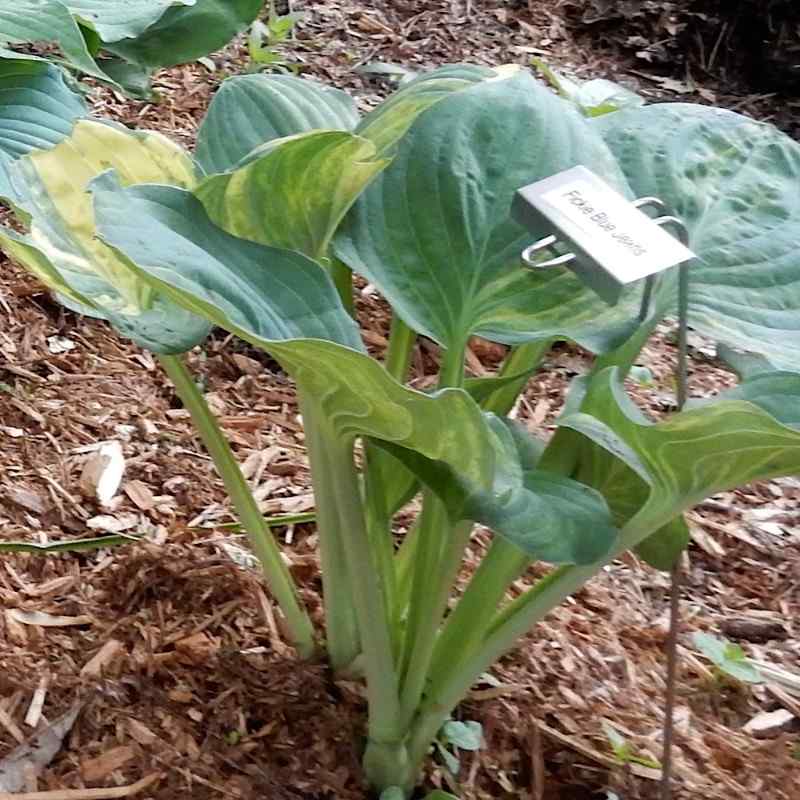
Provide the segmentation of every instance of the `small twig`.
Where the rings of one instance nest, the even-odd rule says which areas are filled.
[[[671,571],[670,610],[670,623],[667,642],[667,678],[665,712],[663,731],[663,742],[661,800],[670,800],[672,795],[671,781],[672,777],[672,757],[674,730],[674,712],[676,701],[678,656],[677,651],[678,636],[680,621],[680,610],[679,606],[681,582],[681,566],[679,561]]]
[[[134,795],[149,787],[161,777],[159,773],[154,773],[131,785],[122,787],[48,791],[21,793],[0,793],[0,800],[115,800],[119,798],[126,798]]]
[[[533,800],[543,800],[544,796],[544,791],[545,765],[542,750],[541,732],[538,726],[538,722],[534,719],[529,736],[530,740],[531,764],[531,791]]]
[[[37,689],[34,692],[27,712],[24,720],[25,724],[32,728],[36,727],[40,721],[49,683],[49,676],[44,674],[40,679]]]
[[[25,742],[25,737],[21,730],[13,719],[4,708],[0,707],[0,723],[17,742],[21,744]]]

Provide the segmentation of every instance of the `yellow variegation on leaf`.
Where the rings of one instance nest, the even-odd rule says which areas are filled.
[[[25,236],[8,229],[0,229],[0,246],[60,297],[65,304],[84,313],[107,319],[125,335],[154,351],[175,353],[187,350],[207,336],[208,324],[165,300],[139,279],[124,258],[97,239],[90,183],[112,169],[118,181],[126,186],[144,183],[168,184],[191,190],[197,181],[194,163],[185,150],[156,132],[132,132],[121,126],[90,120],[79,120],[70,136],[50,150],[33,152],[14,163],[10,175],[20,199],[17,204],[29,232]]]

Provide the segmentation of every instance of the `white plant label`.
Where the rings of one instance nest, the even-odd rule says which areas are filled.
[[[552,225],[556,234],[560,234],[597,264],[618,284],[628,284],[692,259],[695,255],[676,238],[660,226],[604,181],[585,167],[579,166],[525,187],[520,193],[526,202]]]

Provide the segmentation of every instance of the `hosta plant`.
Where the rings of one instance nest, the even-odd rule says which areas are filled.
[[[148,92],[150,72],[158,68],[188,62],[221,48],[253,21],[264,6],[263,0],[0,0],[0,49],[0,54],[15,56],[7,50],[22,45],[46,43],[57,48],[55,60],[87,75],[122,86],[136,93]]]
[[[36,150],[7,163],[7,188],[0,184],[0,191],[12,201],[20,223],[27,229],[23,234],[10,228],[0,228],[0,248],[37,276],[70,309],[111,322],[121,333],[156,353],[186,405],[191,408],[196,425],[223,479],[231,499],[259,557],[270,586],[286,616],[289,635],[302,654],[310,655],[314,647],[310,622],[299,601],[287,569],[228,446],[180,356],[205,339],[211,327],[205,319],[188,312],[142,282],[121,257],[95,237],[91,197],[84,191],[90,180],[109,168],[115,168],[126,183],[161,181],[188,188],[196,186],[199,177],[192,159],[175,144],[154,133],[132,133],[116,125],[81,119],[66,138],[49,150]],[[33,118],[36,107],[28,107]]]
[[[363,120],[341,94],[292,77],[249,76],[222,88],[201,131],[197,155],[207,177],[133,181],[120,161],[85,185],[86,174],[76,180],[93,202],[93,231],[138,287],[267,351],[295,381],[314,485],[325,604],[327,650],[334,669],[364,676],[369,710],[364,766],[368,782],[391,798],[410,791],[440,730],[475,680],[524,633],[619,554],[636,546],[657,566],[670,567],[686,541],[682,512],[705,497],[746,482],[800,471],[800,376],[777,370],[794,364],[800,351],[800,262],[793,248],[800,225],[800,147],[774,130],[726,112],[680,105],[630,108],[590,121],[521,70],[453,67],[414,80]],[[515,189],[581,162],[586,165],[630,196],[657,194],[685,219],[698,260],[692,267],[691,322],[720,341],[766,354],[771,364],[729,392],[656,422],[647,418],[626,394],[622,381],[657,322],[675,308],[674,277],[664,276],[641,320],[639,288],[634,288],[612,309],[565,271],[523,270],[518,255],[537,233],[521,229],[509,216]],[[553,339],[572,340],[599,354],[593,370],[573,383],[555,435],[545,442],[505,416]],[[346,269],[362,274],[379,289],[395,314],[385,364],[369,357],[347,305]],[[442,348],[437,388],[423,393],[407,385],[410,350],[419,333]],[[465,378],[465,352],[476,333],[511,347],[499,375],[479,380]],[[492,545],[460,596],[453,590],[475,525],[495,533]],[[506,591],[538,559],[554,566],[511,602]],[[394,517],[413,500],[420,512],[403,536],[395,530]]]
[[[242,170],[209,176],[184,150],[156,133],[133,133],[120,126],[87,119],[85,106],[65,84],[61,71],[41,62],[10,59],[0,63],[0,196],[13,206],[24,233],[12,228],[0,228],[0,246],[34,274],[74,311],[110,321],[122,334],[156,353],[186,406],[223,479],[234,506],[261,561],[269,585],[284,614],[288,636],[301,654],[308,656],[314,651],[313,631],[290,576],[227,443],[180,356],[204,340],[211,326],[204,318],[186,311],[146,284],[127,262],[96,237],[89,182],[111,168],[125,184],[161,182],[205,192],[210,202],[275,174],[292,174],[292,187],[300,190],[306,206],[316,209],[309,219],[280,203],[271,221],[278,243],[312,252],[323,261],[336,226],[368,181],[387,164],[371,141],[346,131],[358,123],[354,105],[342,93],[326,92],[329,126],[342,128],[286,138],[269,145],[270,133],[257,134],[261,148],[246,160]],[[439,75],[423,85],[428,95],[432,86],[440,93],[415,101],[416,89],[390,103],[368,123],[372,135],[384,150],[399,137],[417,113],[447,91],[459,89],[465,82]],[[213,145],[220,134],[227,145],[247,143],[258,120],[235,118],[239,138],[214,130],[221,120],[217,111],[206,120],[206,141]],[[294,91],[313,98],[314,86],[300,80]],[[293,131],[318,127],[314,124],[298,124],[296,116]],[[245,216],[231,222],[253,224]]]

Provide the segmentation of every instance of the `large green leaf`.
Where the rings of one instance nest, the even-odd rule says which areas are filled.
[[[138,275],[150,275],[169,296],[216,322],[217,318],[227,320],[229,329],[247,331],[252,339],[277,342],[307,338],[334,342],[357,353],[364,349],[355,322],[344,310],[327,273],[315,262],[300,253],[262,245],[234,237],[212,223],[199,200],[188,191],[168,186],[140,186],[126,191],[118,184],[105,180],[93,188],[98,231],[102,241],[110,243],[120,258],[131,257]]]
[[[577,463],[572,476],[599,489],[636,544],[665,527],[672,541],[649,543],[646,552],[660,568],[672,565],[680,539],[677,516],[710,495],[758,480],[800,473],[800,431],[785,423],[796,424],[800,395],[800,376],[777,377],[770,388],[764,384],[740,388],[738,396],[747,399],[721,399],[671,416],[668,420],[654,424],[643,418],[624,391],[615,367],[595,375],[587,385],[578,411],[566,411],[559,424],[587,438],[594,446],[584,447],[574,441],[558,440],[543,458],[543,465],[555,465],[559,450],[571,442],[576,447]],[[792,407],[777,419],[766,410]]]
[[[310,133],[270,142],[255,151],[242,166],[231,172],[212,176],[201,183],[196,192],[213,221],[231,234],[260,243],[297,250],[318,259],[325,255],[331,238],[342,219],[367,184],[388,162],[376,158],[375,148],[369,141],[345,132],[330,131]]]
[[[777,371],[775,365],[762,354],[734,349],[723,343],[717,345],[717,357],[739,376],[740,380],[746,380],[759,374]]]
[[[589,486],[558,474],[536,468],[543,445],[508,420],[485,412],[484,417],[491,434],[490,439],[494,452],[494,470],[490,486],[482,486],[464,479],[458,469],[447,463],[420,458],[417,452],[377,441],[440,496],[453,519],[468,519],[484,525],[513,543],[531,557],[554,563],[594,564],[608,553],[617,536],[609,507],[602,494]]]
[[[759,371],[746,378],[740,385],[722,392],[716,400],[696,400],[691,402],[691,407],[702,407],[720,400],[743,400],[754,404],[768,412],[776,419],[787,426],[800,429],[800,373],[779,371]]]
[[[166,67],[191,61],[221,48],[251,23],[264,6],[263,0],[198,0],[190,6],[172,6],[152,25],[137,38],[108,44],[105,48],[131,62],[152,68]]]
[[[694,328],[720,341],[747,350],[761,352],[780,368],[793,369],[800,361],[800,190],[800,144],[770,125],[758,123],[730,111],[685,104],[663,104],[624,110],[601,117],[594,123],[614,153],[637,196],[656,195],[689,227],[691,246],[700,258],[691,268],[690,321]],[[674,283],[666,282],[663,288],[674,302]]]
[[[508,343],[569,336],[597,350],[608,349],[628,337],[633,313],[632,298],[612,310],[565,270],[536,272],[522,268],[519,253],[537,236],[510,219],[510,206],[516,190],[529,183],[582,162],[626,191],[624,181],[608,149],[594,130],[569,103],[555,96],[526,73],[519,71],[477,84],[449,95],[422,114],[400,143],[392,165],[367,189],[347,218],[335,241],[335,252],[346,264],[376,285],[407,324],[449,348],[460,348],[472,333]]]
[[[225,80],[214,96],[198,132],[196,155],[197,161],[207,173],[220,173],[234,168],[254,149],[274,139],[317,130],[334,130],[349,131],[355,129],[359,119],[354,101],[345,92],[327,87],[314,81],[294,76],[257,74],[233,77]]]
[[[17,205],[28,218],[30,233],[22,235],[10,229],[0,229],[0,246],[59,295],[70,308],[108,319],[124,334],[152,350],[168,353],[183,352],[204,339],[210,327],[205,320],[168,303],[139,278],[123,258],[96,238],[92,201],[87,191],[90,181],[112,167],[126,184],[161,181],[189,187],[195,183],[194,165],[187,154],[160,134],[131,132],[124,128],[82,119],[76,123],[72,135],[48,151],[39,150],[17,160],[10,169]]]
[[[400,139],[420,113],[452,93],[504,73],[504,69],[494,70],[484,67],[464,65],[444,67],[425,74],[395,93],[361,121],[354,102],[345,92],[328,88],[311,80],[286,75],[259,75],[239,76],[226,80],[214,97],[198,133],[197,160],[208,173],[223,172],[233,168],[254,149],[274,139],[317,130],[355,131],[375,144],[379,154],[386,152]]]
[[[356,129],[356,133],[374,142],[379,153],[387,153],[402,138],[417,118],[425,111],[447,97],[484,81],[502,79],[520,69],[512,65],[492,69],[487,67],[463,64],[444,66],[421,75],[401,88],[366,116]]]
[[[340,438],[368,437],[377,440],[411,463],[443,498],[454,518],[485,520],[533,556],[568,562],[592,562],[609,549],[614,533],[605,503],[598,494],[563,477],[525,471],[529,454],[500,419],[487,419],[467,393],[453,388],[428,395],[403,386],[363,352],[355,324],[345,310],[326,272],[302,255],[234,238],[212,224],[198,200],[191,193],[168,187],[135,187],[126,191],[103,186],[96,191],[97,226],[104,240],[122,251],[164,294],[275,356],[295,378],[318,417]],[[592,536],[587,536],[589,517],[597,524]],[[140,233],[144,221],[148,234]]]
[[[92,58],[81,30],[73,15],[65,5],[57,0],[0,0],[0,44],[48,43],[57,45],[65,61],[85,73],[104,80],[108,79]]]
[[[193,6],[197,0],[62,0],[64,4],[82,24],[94,30],[102,41],[108,43],[139,36],[158,20],[172,6]]]
[[[48,149],[70,134],[74,120],[87,114],[82,99],[66,85],[63,71],[42,62],[19,60],[0,60],[0,197],[14,200],[8,169],[13,160],[35,149]]]
[[[193,60],[220,48],[253,21],[263,6],[261,0],[15,0],[0,0],[0,44],[48,43],[57,45],[66,64],[111,84],[117,76],[127,85],[146,86],[142,68],[152,69]],[[112,52],[130,65],[117,61],[108,62],[111,74],[104,71],[93,56],[99,47]]]

